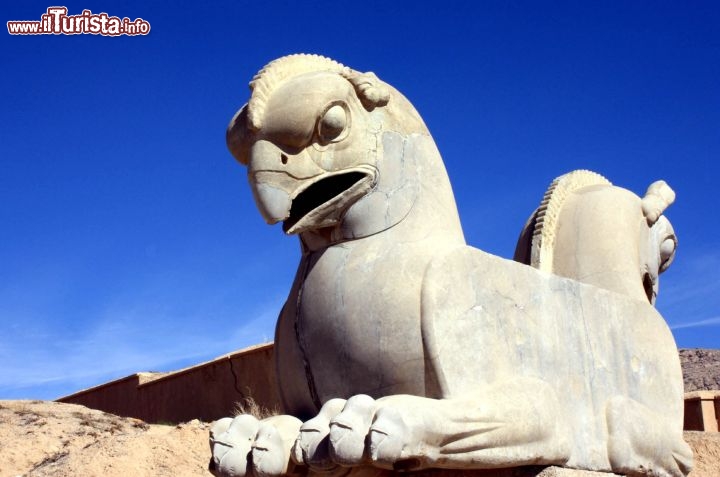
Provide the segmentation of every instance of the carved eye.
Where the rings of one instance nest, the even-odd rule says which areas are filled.
[[[669,267],[673,260],[676,247],[676,244],[674,240],[670,238],[663,241],[660,247],[660,270],[663,271]]]
[[[320,142],[325,143],[335,142],[344,138],[348,129],[348,115],[346,110],[340,105],[336,104],[327,109],[327,110],[320,119],[318,125],[318,135]]]

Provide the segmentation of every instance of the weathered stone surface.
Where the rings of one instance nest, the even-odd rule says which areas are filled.
[[[248,176],[258,208],[268,223],[282,222],[285,233],[298,234],[303,252],[296,278],[276,327],[277,375],[285,413],[306,421],[298,428],[292,417],[281,426],[243,416],[220,423],[211,434],[214,471],[220,475],[275,475],[293,471],[292,463],[307,465],[311,471],[376,475],[380,469],[415,470],[430,468],[493,469],[532,465],[551,465],[634,475],[687,475],[693,457],[682,437],[682,379],[676,348],[669,329],[652,305],[657,289],[657,275],[670,265],[677,241],[662,213],[675,196],[664,182],[653,183],[643,200],[629,191],[603,183],[574,185],[549,213],[557,215],[551,234],[533,248],[554,257],[547,271],[538,260],[535,268],[486,254],[465,244],[450,184],[436,145],[413,106],[397,91],[370,73],[360,73],[320,56],[296,55],[271,62],[253,79],[251,99],[231,121],[227,142],[234,156],[248,167]],[[551,222],[538,213],[532,231]]]
[[[545,271],[639,299],[654,303],[659,289],[659,275],[667,269],[673,261],[678,242],[671,224],[661,213],[675,200],[675,193],[663,180],[651,184],[642,200],[630,191],[612,185],[607,179],[593,172],[578,169],[555,179],[547,190],[539,208],[535,211],[524,228],[517,246],[515,260]]]

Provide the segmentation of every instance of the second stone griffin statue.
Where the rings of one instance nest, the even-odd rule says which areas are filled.
[[[227,141],[234,156],[246,167],[257,206],[268,224],[282,222],[285,233],[299,235],[302,254],[295,281],[277,322],[275,345],[278,378],[284,414],[260,420],[248,415],[219,420],[211,430],[212,472],[225,476],[363,472],[373,468],[403,470],[430,468],[484,469],[530,465],[551,465],[632,475],[685,476],[691,468],[692,454],[682,435],[683,384],[676,346],[666,323],[653,306],[659,274],[671,263],[677,243],[671,225],[661,214],[675,196],[662,180],[653,184],[643,199],[589,171],[575,171],[554,181],[521,235],[514,262],[496,257],[465,244],[449,180],[434,141],[416,110],[399,92],[370,73],[360,73],[319,55],[291,55],[269,63],[251,82],[252,97],[231,121]]]

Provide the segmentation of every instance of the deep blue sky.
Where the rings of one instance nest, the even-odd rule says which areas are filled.
[[[681,240],[676,262],[662,278],[658,306],[672,328],[679,346],[720,348],[720,233],[718,181],[720,177],[720,6],[715,2],[520,2],[299,2],[293,3],[236,1],[204,6],[190,2],[96,2],[65,2],[71,15],[86,9],[150,21],[152,32],[145,37],[55,36],[0,36],[2,109],[0,152],[0,398],[52,398],[137,371],[176,369],[272,338],[275,318],[290,286],[300,252],[296,240],[263,223],[251,199],[243,168],[232,160],[224,145],[224,130],[234,111],[248,99],[247,81],[268,61],[292,52],[320,53],[363,71],[371,70],[404,93],[423,115],[446,161],[469,244],[510,258],[519,231],[552,179],[573,169],[588,168],[641,195],[654,180],[665,178],[677,193],[677,202],[667,212]],[[2,20],[38,20],[51,4],[34,1],[5,3]]]

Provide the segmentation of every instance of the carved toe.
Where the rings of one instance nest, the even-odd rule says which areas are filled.
[[[212,452],[212,459],[210,467],[215,475],[225,477],[243,477],[249,474],[248,463],[248,457],[260,424],[257,419],[249,415],[241,415],[228,422],[229,418],[222,419],[215,424],[210,432],[210,444]]]
[[[318,471],[328,471],[338,466],[332,460],[329,454],[329,441],[330,423],[331,419],[341,412],[346,402],[344,399],[332,399],[325,404],[317,416],[301,425],[299,431],[299,435],[292,448],[292,457],[295,462],[299,464],[306,464],[312,469]]]
[[[378,409],[373,424],[370,430],[370,438],[369,447],[370,457],[373,462],[380,466],[392,468],[395,463],[404,457],[403,452],[406,447],[406,438],[409,434],[408,428],[398,410],[388,407]]]
[[[375,408],[375,400],[368,395],[356,395],[348,400],[342,412],[333,419],[330,424],[329,443],[330,456],[337,463],[343,465],[358,465],[364,461],[366,437],[369,431]]]
[[[271,477],[280,475],[286,471],[288,460],[284,449],[282,437],[278,431],[272,424],[263,422],[258,431],[255,442],[252,448],[252,461],[255,474],[259,477]]]

